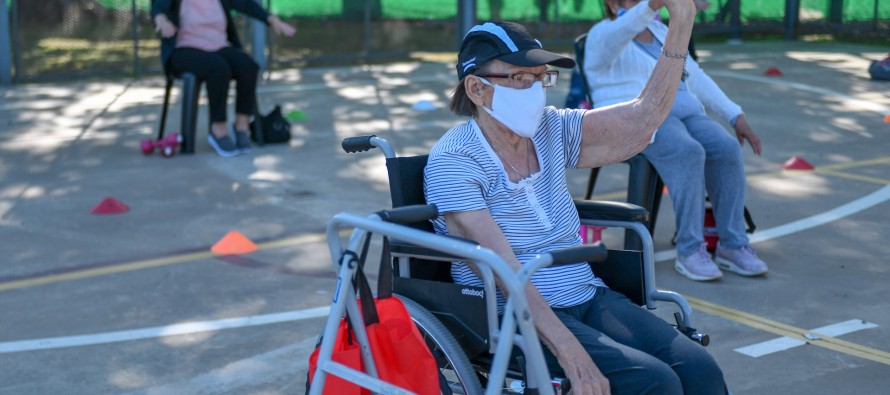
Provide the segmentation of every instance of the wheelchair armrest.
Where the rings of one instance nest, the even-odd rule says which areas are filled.
[[[622,221],[627,222],[641,222],[646,223],[649,219],[649,212],[644,208],[630,203],[607,201],[595,201],[575,199],[574,202],[581,219]]]
[[[390,239],[390,244],[391,252],[395,254],[407,255],[421,257],[427,259],[447,261],[460,261],[462,258],[406,242],[395,239]],[[446,237],[478,245],[478,243],[472,240],[446,235]]]
[[[553,263],[549,266],[556,266],[581,262],[601,262],[606,260],[608,252],[606,248],[603,244],[599,243],[597,244],[580,246],[576,247],[568,248],[549,253],[552,257]]]

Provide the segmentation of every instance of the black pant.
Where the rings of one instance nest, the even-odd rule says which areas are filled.
[[[226,122],[226,105],[229,82],[233,78],[236,82],[236,114],[252,115],[255,108],[255,92],[258,78],[259,66],[250,56],[240,49],[229,46],[214,52],[209,52],[193,48],[178,48],[174,50],[169,61],[172,73],[180,74],[186,72],[194,73],[200,81],[206,82],[210,111],[210,122]]]

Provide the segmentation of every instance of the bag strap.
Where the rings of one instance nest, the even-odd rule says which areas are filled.
[[[387,236],[383,238],[382,244],[381,259],[378,273],[377,294],[378,301],[392,296],[393,284],[393,276],[391,252],[390,244]]]
[[[372,292],[368,281],[364,271],[364,265],[368,250],[372,233],[367,233],[361,256],[358,261],[354,281],[354,285],[358,290],[360,306],[363,319],[365,326],[369,326],[380,322],[379,317]]]

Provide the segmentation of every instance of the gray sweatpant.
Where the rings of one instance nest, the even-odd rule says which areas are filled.
[[[705,196],[709,196],[713,207],[720,244],[728,248],[740,248],[749,244],[744,222],[745,178],[741,148],[738,140],[725,131],[723,126],[705,113],[699,104],[678,99],[665,121],[658,129],[655,139],[642,153],[654,166],[666,185],[675,211],[677,235],[677,253],[682,256],[689,256],[698,250],[704,241],[703,232]]]

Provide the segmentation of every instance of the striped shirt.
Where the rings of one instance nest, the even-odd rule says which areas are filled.
[[[425,171],[424,188],[427,202],[439,208],[440,216],[432,221],[437,234],[448,234],[443,213],[487,209],[506,237],[519,261],[525,263],[539,254],[582,244],[579,233],[580,221],[567,186],[565,168],[576,168],[580,152],[582,110],[558,110],[553,107],[547,107],[537,133],[532,140],[532,146],[536,149],[540,171],[516,183],[511,182],[501,162],[474,120],[456,126],[447,132],[432,148]],[[561,266],[542,268],[531,279],[550,307],[570,307],[586,302],[594,296],[596,286],[603,286],[602,281],[594,276],[587,262]],[[482,282],[465,263],[453,262],[451,272],[456,283],[482,287]],[[498,292],[498,308],[503,308],[503,297]]]

